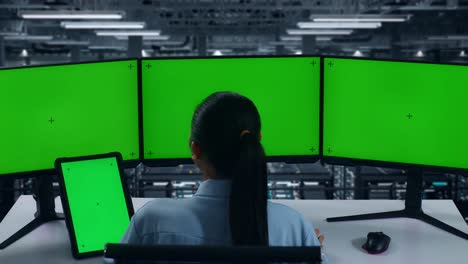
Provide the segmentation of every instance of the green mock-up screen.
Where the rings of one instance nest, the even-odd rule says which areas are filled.
[[[191,120],[194,110],[201,101],[214,92],[223,91],[237,92],[251,99],[256,105],[261,115],[262,127],[262,143],[268,156],[291,156],[318,155],[319,143],[319,115],[320,59],[313,57],[299,57],[295,58],[232,58],[210,59],[176,59],[142,60],[144,156],[145,159],[171,159],[190,158],[189,141]]]
[[[0,175],[12,173],[52,169],[56,158],[61,157],[80,156],[112,152],[121,152],[124,160],[138,159],[139,148],[138,137],[138,103],[137,60],[81,64],[73,65],[53,66],[0,70],[0,108],[2,128],[0,132]]]
[[[435,166],[468,169],[468,67],[463,66],[430,64],[326,58],[324,62],[324,110],[323,147],[325,156]]]
[[[61,163],[61,167],[73,225],[78,253],[83,253],[103,250],[106,243],[118,243],[124,234],[130,222],[130,219],[123,189],[119,170],[116,158],[104,158],[100,159]]]

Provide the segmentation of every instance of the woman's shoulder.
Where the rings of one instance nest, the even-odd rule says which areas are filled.
[[[167,216],[176,217],[184,213],[184,210],[186,201],[182,200],[167,198],[158,198],[145,203],[141,208],[136,211],[135,216],[138,220],[140,220],[157,217],[160,218]]]
[[[276,225],[289,226],[292,228],[297,228],[297,229],[310,231],[311,227],[313,229],[310,221],[305,218],[302,214],[293,208],[283,204],[269,201],[268,204],[268,212],[269,216],[268,217],[269,221],[272,225]]]
[[[278,214],[285,216],[287,216],[297,218],[303,218],[302,214],[297,211],[294,209],[286,205],[280,203],[269,201],[268,202],[268,211],[269,213]]]
[[[314,233],[314,229],[312,225],[301,213],[286,205],[274,202],[268,202],[268,220],[270,239],[270,244],[283,246],[286,245],[293,245],[298,246],[309,245],[307,242],[307,238]]]

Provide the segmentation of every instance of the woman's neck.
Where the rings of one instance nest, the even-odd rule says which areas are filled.
[[[206,167],[202,169],[202,174],[203,180],[216,179],[220,179],[223,177],[219,177],[216,172],[215,169],[210,166],[206,166]]]

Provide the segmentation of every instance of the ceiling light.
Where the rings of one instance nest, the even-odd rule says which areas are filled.
[[[353,54],[353,56],[358,57],[362,57],[363,55],[361,51],[360,50],[356,50]]]
[[[302,41],[302,37],[300,36],[281,36],[280,39],[286,44],[290,44],[286,42],[293,42],[294,45],[294,42]],[[316,41],[328,41],[332,40],[332,38],[327,36],[317,36],[316,39]]]
[[[1,3],[0,8],[5,9],[44,9],[50,9],[50,6],[45,4],[2,4]],[[9,1],[12,2],[14,1]]]
[[[89,46],[88,50],[103,51],[111,50],[118,51],[126,51],[126,49],[125,47],[115,46]]]
[[[431,36],[427,37],[428,40],[435,41],[449,41],[447,42],[454,41],[459,41],[468,40],[468,35],[440,35],[438,36]]]
[[[169,39],[171,37],[167,35],[160,35],[158,36],[142,36],[143,38],[143,40],[155,40],[164,41]],[[115,36],[116,39],[121,40],[128,40],[128,36]]]
[[[417,51],[418,52],[414,55],[417,57],[424,57],[425,56],[422,50],[421,50]]]
[[[320,36],[322,37],[316,37],[316,41],[330,41],[333,39],[330,37],[326,37]]]
[[[231,52],[234,50],[230,49],[207,49],[208,52],[214,52],[219,51],[224,54],[225,53]]]
[[[158,36],[143,36],[143,40],[153,40],[162,41],[169,40],[170,38],[170,36],[166,35],[160,35]]]
[[[348,35],[352,33],[354,31],[352,30],[345,29],[339,30],[315,30],[297,29],[288,29],[287,32],[290,35]]]
[[[87,46],[91,43],[88,41],[84,41],[66,40],[53,40],[45,42],[45,44],[50,45],[55,45],[72,46]]]
[[[380,27],[383,25],[379,22],[364,22],[366,23],[360,22],[299,22],[298,21],[297,26],[302,29],[331,29],[335,28],[340,29],[346,28],[344,29],[375,29]]]
[[[0,32],[0,36],[16,36],[21,35],[21,32]]]
[[[160,36],[160,30],[149,30],[129,31],[124,31],[102,30],[100,31],[95,31],[96,35],[99,36]]]
[[[179,46],[183,45],[183,42],[177,41],[146,41],[145,40],[144,45],[161,46]]]
[[[68,21],[64,22],[61,22],[61,27],[67,29],[143,29],[145,26],[145,22],[118,22],[120,21],[114,22],[84,22],[86,21],[80,22],[75,22]]]
[[[209,53],[212,53],[212,56],[223,56],[233,51],[232,49],[207,49],[208,54]]]
[[[280,36],[280,40],[283,41],[301,41],[302,39],[302,37],[298,36]]]
[[[49,35],[14,35],[12,36],[5,36],[4,38],[5,40],[14,41],[49,41],[53,39],[53,36]]]
[[[258,47],[258,48],[257,52],[262,53],[274,53],[275,51],[274,47],[265,46],[262,46]]]
[[[150,57],[150,53],[147,51],[143,49],[142,51],[141,49],[141,53],[142,57]]]
[[[379,15],[363,14],[361,15],[310,15],[310,19],[315,22],[403,22],[408,21],[411,17],[411,15]]]
[[[126,13],[122,11],[103,12],[87,11],[25,11],[20,13],[19,11],[18,16],[24,19],[92,19],[96,20],[101,19],[122,19]]]
[[[385,11],[448,11],[459,10],[457,5],[450,6],[444,5],[429,5],[421,3],[419,3],[415,5],[384,5],[380,6],[380,10]],[[459,6],[462,8],[465,6]]]
[[[161,51],[175,51],[186,52],[191,51],[191,47],[187,46],[181,47],[163,46],[159,49],[161,49]]]
[[[294,45],[299,45],[302,43],[298,41],[272,41],[267,44],[275,46]]]
[[[428,39],[426,40],[437,41],[446,41],[448,40],[447,36],[430,36],[426,38]]]
[[[449,40],[468,40],[468,35],[448,35],[447,38]]]
[[[29,56],[28,51],[25,49],[23,49],[20,54],[21,55],[19,56],[24,58]]]

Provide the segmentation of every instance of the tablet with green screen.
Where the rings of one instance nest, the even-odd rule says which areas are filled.
[[[255,57],[253,58],[183,58],[142,60],[143,134],[144,160],[149,164],[173,160],[177,161],[190,158],[189,139],[192,115],[198,104],[212,93],[222,91],[236,92],[248,97],[255,103],[260,113],[262,125],[262,143],[269,160],[276,158],[286,161],[311,161],[319,155],[319,120],[320,98],[320,57]]]
[[[109,154],[71,158],[62,158],[56,160],[56,168],[59,173],[59,178],[61,189],[61,199],[71,243],[72,253],[75,258],[80,258],[102,254],[106,243],[118,243],[124,234],[129,224],[134,211],[130,196],[120,167],[121,157],[117,152]]]

